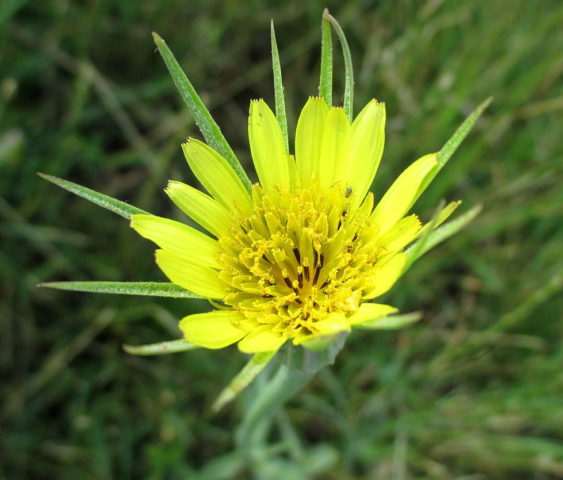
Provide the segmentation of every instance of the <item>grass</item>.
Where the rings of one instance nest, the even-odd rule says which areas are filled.
[[[285,83],[290,140],[298,112],[308,95],[317,93],[322,2],[269,2],[140,1],[38,2],[11,0],[0,5],[0,273],[0,478],[278,479],[554,479],[563,477],[562,342],[562,144],[561,140],[563,7],[559,2],[493,1],[458,2],[426,1],[327,3],[346,31],[355,63],[356,111],[372,96],[387,102],[387,145],[375,192],[380,192],[414,157],[440,148],[466,114],[491,94],[495,102],[417,205],[427,219],[440,199],[463,199],[462,211],[480,202],[485,209],[470,227],[419,261],[388,297],[404,311],[424,310],[423,322],[402,332],[354,333],[333,368],[325,369],[279,414],[265,457],[248,461],[248,451],[235,447],[233,436],[245,398],[215,417],[209,411],[214,398],[246,360],[234,348],[145,358],[126,355],[121,345],[147,343],[178,337],[177,318],[209,307],[200,301],[103,296],[35,289],[36,283],[49,280],[162,280],[153,260],[152,246],[138,237],[122,219],[53,187],[36,176],[37,171],[64,177],[156,213],[180,217],[161,192],[168,178],[194,182],[178,145],[197,130],[179,100],[149,33],[156,30],[171,46],[240,158],[248,165],[246,118],[250,98],[263,97],[273,104],[268,21],[274,18]],[[336,49],[335,103],[343,99],[343,63]]]

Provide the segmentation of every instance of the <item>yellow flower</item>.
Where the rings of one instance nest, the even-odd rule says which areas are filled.
[[[180,327],[187,341],[206,348],[221,348],[237,342],[240,350],[247,353],[276,351],[288,340],[298,344],[349,330],[355,326],[396,312],[393,306],[369,302],[388,291],[402,274],[406,260],[405,247],[425,231],[416,215],[407,215],[422,189],[439,167],[437,154],[426,155],[411,164],[395,181],[374,207],[374,196],[369,190],[379,165],[384,145],[385,105],[371,100],[351,123],[341,107],[329,107],[322,98],[310,98],[301,112],[296,129],[294,155],[288,153],[279,121],[263,100],[251,102],[248,126],[250,149],[259,181],[249,190],[224,157],[201,141],[192,138],[182,146],[188,164],[209,195],[181,182],[171,181],[165,191],[179,208],[207,231],[208,235],[182,223],[151,215],[133,215],[132,228],[157,244],[156,263],[172,282],[190,291],[223,303],[215,311],[187,316],[181,320]],[[443,222],[458,204],[454,202],[444,209],[432,226]]]

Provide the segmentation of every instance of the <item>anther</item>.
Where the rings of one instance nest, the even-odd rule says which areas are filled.
[[[314,277],[312,284],[315,285],[316,285],[317,282],[320,274],[321,268],[321,266],[320,266],[316,269]]]

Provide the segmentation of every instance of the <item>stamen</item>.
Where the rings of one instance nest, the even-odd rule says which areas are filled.
[[[309,333],[317,333],[317,323],[336,313],[351,315],[358,310],[363,294],[374,285],[370,278],[383,248],[363,241],[373,228],[369,220],[373,204],[367,204],[358,210],[349,211],[352,189],[335,185],[324,193],[316,186],[291,192],[278,189],[264,190],[257,184],[253,188],[253,210],[244,217],[236,218],[230,231],[218,239],[221,249],[219,256],[222,267],[218,277],[228,285],[228,292],[223,301],[243,315],[246,321],[271,324],[274,331],[289,338]]]
[[[314,277],[312,284],[315,285],[316,285],[317,282],[320,274],[321,268],[320,266],[316,269]]]

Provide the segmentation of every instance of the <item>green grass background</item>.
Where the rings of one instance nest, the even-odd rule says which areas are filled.
[[[0,478],[13,479],[377,479],[542,480],[563,478],[562,219],[563,2],[555,1],[321,1],[91,0],[2,0],[0,8]],[[123,219],[62,191],[35,176],[37,171],[64,177],[157,213],[181,219],[162,191],[168,178],[194,182],[178,146],[187,136],[199,134],[176,92],[150,37],[152,29],[165,37],[245,165],[250,167],[245,127],[249,100],[260,96],[273,104],[268,21],[275,20],[283,67],[291,131],[307,96],[317,93],[321,18],[322,7],[329,6],[347,33],[355,62],[357,111],[371,97],[386,101],[388,116],[386,152],[374,189],[380,193],[413,158],[439,149],[466,115],[487,96],[494,96],[493,104],[415,209],[428,219],[439,200],[463,199],[462,210],[481,202],[485,210],[470,227],[420,260],[385,299],[406,311],[423,310],[425,320],[404,332],[354,332],[333,367],[324,369],[276,418],[266,461],[246,461],[251,452],[234,446],[233,435],[247,396],[214,417],[208,410],[214,398],[246,361],[235,348],[140,359],[123,353],[122,343],[140,344],[178,337],[177,320],[188,313],[210,308],[199,301],[89,295],[36,289],[37,282],[51,280],[164,280],[153,261],[153,246],[136,235]],[[336,53],[335,102],[342,98],[342,60]]]

